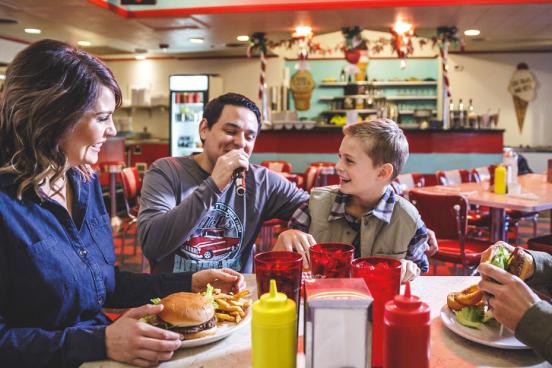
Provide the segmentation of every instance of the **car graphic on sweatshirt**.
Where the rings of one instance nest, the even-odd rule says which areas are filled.
[[[224,254],[233,251],[239,246],[240,238],[224,236],[224,229],[208,228],[203,230],[202,228],[201,235],[193,237],[186,241],[183,245],[185,251],[202,258],[208,260],[216,256]]]

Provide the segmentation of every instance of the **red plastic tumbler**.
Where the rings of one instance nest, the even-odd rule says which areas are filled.
[[[298,253],[282,251],[280,251],[258,253],[254,258],[255,264],[255,269],[257,284],[258,297],[270,291],[270,280],[275,279],[278,291],[285,293],[288,298],[295,301],[296,305],[299,307],[302,272],[302,267],[303,261],[302,256]]]
[[[350,278],[351,263],[354,253],[354,247],[348,243],[326,242],[313,245],[309,250],[311,266],[311,273],[314,278]]]
[[[382,367],[383,363],[383,332],[384,310],[385,304],[394,298],[400,291],[401,262],[395,258],[374,256],[370,257],[359,258],[352,261],[352,266],[351,271],[352,277],[363,278],[373,297],[372,320],[372,367]]]
[[[430,327],[431,323],[429,306],[421,301],[419,297],[411,295],[410,284],[407,283],[404,295],[396,295],[393,300],[386,303],[384,314],[384,331],[383,336],[384,340],[383,347],[384,351],[383,358],[383,367],[388,368],[400,368],[404,367],[415,368],[430,368]]]

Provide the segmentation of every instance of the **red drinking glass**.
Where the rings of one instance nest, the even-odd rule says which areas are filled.
[[[381,367],[383,364],[383,339],[384,311],[386,302],[393,299],[400,292],[401,262],[395,258],[374,256],[375,257],[364,257],[353,260],[351,264],[351,271],[352,277],[363,278],[371,293],[374,299],[373,303],[372,330],[372,367]]]
[[[257,284],[258,297],[260,298],[262,294],[269,292],[270,279],[275,279],[278,291],[285,293],[287,297],[295,301],[296,305],[299,307],[302,272],[302,266],[303,260],[302,256],[298,253],[282,251],[271,251],[257,254],[254,258],[255,264],[255,269]]]
[[[324,243],[319,243],[312,246],[309,251],[310,255],[311,269],[311,273],[314,278],[350,278],[351,263],[354,253],[354,247],[348,243],[328,242]]]

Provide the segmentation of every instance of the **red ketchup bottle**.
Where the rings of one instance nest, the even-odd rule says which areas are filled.
[[[430,368],[430,309],[428,305],[421,301],[419,297],[411,295],[410,284],[407,282],[404,295],[398,295],[392,300],[386,303],[384,313],[383,352],[383,368],[401,368],[405,367],[414,368]]]

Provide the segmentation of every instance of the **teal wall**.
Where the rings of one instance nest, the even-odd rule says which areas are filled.
[[[367,68],[369,80],[375,80],[385,81],[393,79],[398,79],[402,80],[414,77],[422,80],[428,78],[432,78],[437,80],[439,64],[436,58],[430,59],[408,59],[406,68],[401,71],[399,59],[376,59],[370,60]],[[328,103],[318,101],[320,97],[333,96],[342,96],[344,93],[343,87],[325,88],[321,88],[317,87],[324,78],[331,77],[335,78],[339,80],[342,68],[348,64],[345,60],[309,60],[308,63],[312,75],[316,83],[311,100],[311,106],[310,110],[298,112],[299,117],[314,120],[319,116],[321,112],[328,109]],[[385,87],[384,90],[385,95],[398,95],[398,87]],[[290,69],[292,76],[295,72],[295,66],[298,61],[286,61],[284,66]],[[294,110],[293,98],[290,98],[290,109]]]
[[[405,173],[413,172],[432,173],[441,170],[445,170],[480,167],[498,163],[502,161],[502,154],[486,154],[476,153],[472,154],[458,153],[447,153],[423,154],[419,153],[417,154],[411,154],[403,171]],[[295,154],[273,153],[254,153],[251,158],[251,162],[258,164],[265,160],[284,160],[292,163],[294,173],[303,173],[310,162],[321,161],[337,162],[337,154],[324,154],[320,153],[312,154]]]

